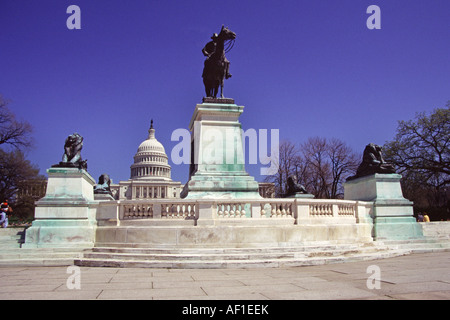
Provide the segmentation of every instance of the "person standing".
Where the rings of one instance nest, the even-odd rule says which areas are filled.
[[[8,224],[8,216],[12,211],[8,203],[8,202],[7,198],[2,204],[1,202],[0,213],[0,223],[2,228],[7,228]]]
[[[418,222],[423,222],[423,220],[424,218],[422,213],[419,213],[418,216]]]

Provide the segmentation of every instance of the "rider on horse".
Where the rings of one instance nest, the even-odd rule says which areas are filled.
[[[229,68],[230,62],[226,59],[225,54],[227,52],[231,49],[234,44],[234,39],[236,38],[236,34],[227,28],[223,26],[219,34],[215,34],[211,37],[212,41],[208,42],[205,46],[202,51],[207,58],[204,64],[204,68],[202,76],[205,89],[206,97],[211,97],[216,98],[220,86],[220,97],[224,99],[223,93],[224,79],[230,78]],[[227,48],[225,48],[225,43],[227,40]]]
[[[208,67],[210,63],[210,59],[211,55],[215,53],[217,45],[218,34],[214,33],[212,37],[211,36],[212,41],[208,42],[202,50],[202,52],[207,58],[204,63],[204,69],[203,73],[203,77],[207,71],[208,72],[209,68]],[[229,67],[230,63],[228,59],[224,56],[225,70],[226,70],[225,77],[227,79],[231,78],[232,75],[229,72]]]

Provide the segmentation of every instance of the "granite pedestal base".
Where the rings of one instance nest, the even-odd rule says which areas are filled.
[[[205,102],[196,106],[189,127],[191,131],[192,141],[190,178],[183,191],[182,196],[188,199],[232,199],[237,198],[260,199],[258,182],[246,172],[244,159],[241,124],[238,120],[243,111],[243,106],[227,103]]]
[[[95,232],[97,224],[95,216],[98,202],[94,201],[93,187],[96,181],[83,169],[73,168],[51,168],[47,170],[48,176],[48,180],[47,189],[45,197],[36,202],[35,217],[31,227],[27,229],[23,247],[93,247],[95,240]]]
[[[373,211],[371,215],[374,223],[373,232],[374,239],[379,240],[397,240],[422,238],[422,229],[413,216],[413,203],[403,197],[400,183],[401,175],[397,174],[376,174],[368,176],[362,177],[352,180],[346,182],[344,186],[345,191],[344,196],[346,200],[374,201]]]

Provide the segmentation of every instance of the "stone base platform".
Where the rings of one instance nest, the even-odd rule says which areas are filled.
[[[47,170],[48,176],[47,188],[45,197],[36,202],[35,215],[35,220],[30,228],[26,230],[24,248],[36,248],[77,247],[79,248],[92,247],[95,241],[95,230],[97,223],[95,218],[98,202],[94,201],[93,188],[95,181],[86,170],[69,167],[53,167]]]
[[[300,246],[310,243],[330,242],[337,243],[341,242],[368,243],[372,242],[371,224],[313,224],[289,225],[281,218],[279,224],[274,224],[273,219],[259,219],[271,223],[269,224],[258,223],[258,225],[252,225],[252,219],[248,219],[248,224],[240,222],[240,223],[224,225],[204,226],[194,226],[180,225],[176,226],[158,225],[147,225],[141,221],[134,221],[131,225],[98,227],[96,231],[96,246],[122,246],[164,248],[239,248]]]
[[[352,200],[369,201],[373,202],[373,216],[374,230],[373,235],[375,240],[390,240],[417,239],[423,237],[422,230],[413,216],[413,203],[403,197],[400,181],[402,175],[396,174],[373,174],[373,175],[362,177],[346,182],[344,186],[345,190],[345,199]]]

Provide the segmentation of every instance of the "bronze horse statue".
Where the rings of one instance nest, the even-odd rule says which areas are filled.
[[[233,44],[236,37],[235,33],[223,25],[219,34],[214,34],[211,38],[212,40],[203,48],[202,52],[207,58],[205,61],[202,77],[205,88],[206,97],[210,97],[217,98],[218,88],[221,87],[221,98],[224,98],[223,93],[224,79],[227,79],[231,77],[229,70],[229,61],[225,58],[225,53],[231,50]],[[225,42],[228,40],[227,47],[225,50]]]

